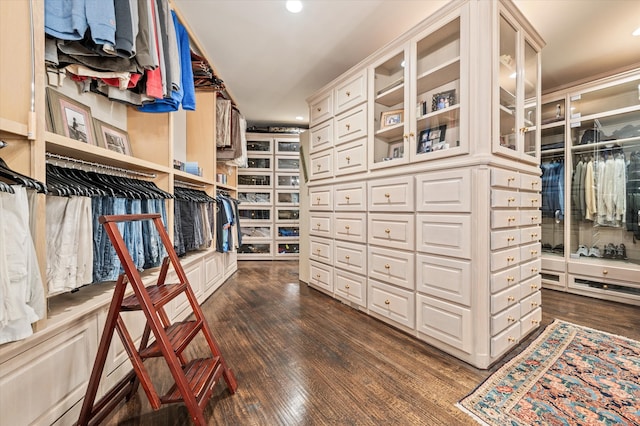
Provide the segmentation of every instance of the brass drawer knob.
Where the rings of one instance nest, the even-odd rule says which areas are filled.
[[[604,269],[603,271],[603,275],[607,275],[608,274],[608,270]]]
[[[512,282],[516,279],[512,276],[509,276],[506,278],[508,282]]]
[[[317,204],[320,204],[321,198],[322,197],[317,197],[316,200]]]
[[[390,198],[390,193],[386,193],[383,195],[387,198]]]
[[[321,224],[319,223],[316,225],[318,230],[320,230],[321,226]]]
[[[515,217],[509,217],[507,218],[508,222],[512,222],[515,221]]]
[[[511,262],[514,261],[514,257],[513,256],[509,256],[506,258],[507,262]]]
[[[350,225],[345,225],[345,230],[349,231],[350,229]]]
[[[517,342],[515,341],[517,340],[513,337],[508,337],[508,341],[511,343]]]
[[[532,290],[536,290],[537,289],[537,285],[535,284],[533,284],[530,286]]]
[[[536,302],[531,302],[531,306],[535,308],[536,307],[538,306],[538,303]]]
[[[386,299],[384,303],[387,305],[391,304],[390,303],[390,302],[387,298],[387,301]]]
[[[515,297],[513,296],[508,296],[507,300],[510,302],[511,302],[515,301]]]
[[[319,255],[321,251],[321,249],[319,248],[317,248],[316,251],[318,254]]]
[[[350,156],[348,156],[344,159],[346,159],[347,163],[350,163]]]
[[[386,269],[390,269],[390,265],[389,264],[385,264],[384,267]]]
[[[515,318],[514,318],[510,316],[507,318],[508,322],[515,322]]]
[[[535,325],[539,324],[540,321],[536,320],[537,319],[532,319],[531,322],[534,326]]]
[[[531,220],[533,221],[537,221],[538,220],[538,216],[531,216]]]
[[[349,131],[350,129],[350,124],[346,124],[346,130]]]
[[[322,111],[321,107],[318,107],[317,110],[318,112]]]
[[[515,239],[516,238],[512,236],[508,236],[510,237],[507,237],[507,241],[510,242],[514,241]]]
[[[317,136],[317,141],[320,142],[321,138],[321,136]]]
[[[530,236],[531,234],[531,238],[537,238],[538,234],[536,233],[531,233]]]
[[[386,228],[385,231],[385,233],[390,234],[391,230],[388,228]]]
[[[319,172],[321,168],[321,164],[317,164],[317,168]]]
[[[346,290],[350,289],[350,287],[347,283],[347,285],[345,285],[345,289],[348,289]]]
[[[350,199],[350,196],[346,195],[345,198],[348,203]]]
[[[345,259],[348,261],[350,258],[350,256],[349,255],[345,255]]]
[[[509,183],[515,181],[515,177],[509,177],[508,179],[507,177],[507,182]]]
[[[538,271],[538,269],[534,267],[532,267],[531,270],[532,273],[537,273]]]
[[[531,255],[535,255],[537,254],[537,250],[532,250],[530,251]]]
[[[319,274],[317,274],[316,277],[318,280],[320,279],[321,275]]]
[[[509,197],[507,201],[508,201],[508,203],[514,202],[515,200],[515,198],[513,197]]]

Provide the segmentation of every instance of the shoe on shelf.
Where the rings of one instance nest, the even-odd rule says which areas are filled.
[[[548,251],[548,252],[552,251],[552,245],[548,243],[543,243],[542,246],[542,250],[544,251]]]
[[[616,247],[616,256],[615,254],[616,259],[625,260],[627,260],[626,249],[625,245],[621,243],[620,245]]]
[[[563,244],[559,244],[555,246],[554,246],[552,250],[555,253],[564,253],[564,246]]]
[[[603,258],[611,259],[615,257],[617,251],[615,246],[611,243],[610,243],[605,246]]]
[[[602,256],[601,252],[598,246],[594,246],[589,249],[589,257],[594,257],[601,258]]]
[[[576,253],[580,256],[584,256],[587,257],[589,256],[589,252],[586,246],[580,244]]]

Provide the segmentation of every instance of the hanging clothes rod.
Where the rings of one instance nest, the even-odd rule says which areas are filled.
[[[149,178],[155,178],[158,176],[152,173],[148,173],[132,170],[122,168],[78,159],[74,158],[46,152],[46,158],[56,159],[68,162],[79,164],[86,166],[98,168],[110,171],[114,171],[131,175],[139,176]]]
[[[174,185],[179,187],[197,189],[202,190],[206,189],[206,186],[201,184],[195,184],[190,182],[182,181],[176,179],[175,181],[174,179]]]

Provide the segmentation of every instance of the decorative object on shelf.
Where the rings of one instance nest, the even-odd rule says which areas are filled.
[[[402,141],[400,141],[395,143],[389,144],[389,147],[388,158],[393,159],[402,158],[404,155],[404,145]]]
[[[392,127],[403,122],[403,116],[404,112],[401,108],[397,110],[393,110],[384,112],[381,113],[380,125],[380,129],[384,129],[390,127]]]
[[[417,153],[425,153],[439,150],[448,148],[445,143],[445,139],[446,125],[441,125],[441,126],[433,128],[422,130],[419,135],[417,150]]]
[[[91,112],[90,107],[82,104],[50,88],[47,88],[47,97],[49,112],[51,115],[52,130],[56,133],[92,145],[97,145],[93,127]]]
[[[93,118],[96,137],[98,146],[126,155],[131,156],[132,152],[128,133],[125,131],[109,124],[98,119]]]
[[[471,394],[463,399],[457,406],[483,424],[492,425],[524,425],[544,423],[549,419],[555,419],[558,424],[579,424],[585,421],[585,411],[592,415],[596,423],[605,419],[616,419],[614,423],[635,424],[640,420],[636,411],[628,408],[638,405],[634,393],[638,382],[637,368],[626,368],[634,365],[633,359],[640,357],[640,342],[623,337],[561,321],[555,319],[531,345],[492,375]],[[607,380],[595,381],[593,377],[603,377]],[[570,381],[562,380],[570,376]]]
[[[436,111],[447,108],[451,106],[455,105],[455,89],[450,90],[434,94],[432,100],[432,111]]]

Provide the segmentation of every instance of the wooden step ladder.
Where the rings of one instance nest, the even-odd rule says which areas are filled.
[[[124,269],[117,281],[78,422],[78,425],[99,424],[124,399],[132,398],[141,384],[153,409],[158,410],[162,404],[181,402],[185,404],[194,424],[205,425],[203,410],[213,392],[213,387],[222,375],[231,394],[235,393],[237,384],[234,374],[227,366],[204,316],[164,227],[159,214],[137,214],[100,216],[99,221],[104,226]],[[117,226],[119,222],[137,221],[152,220],[168,255],[162,262],[157,283],[146,288]],[[134,368],[94,404],[114,330],[118,333]],[[164,357],[175,383],[163,396],[159,396],[143,361],[153,357]],[[167,303],[181,294],[185,295],[196,319],[171,323],[164,307]],[[135,344],[120,314],[123,311],[142,311],[147,319],[139,348]],[[204,358],[188,359],[183,352],[197,335],[203,335],[211,352]],[[165,283],[169,266],[173,266],[178,283]],[[131,283],[134,293],[125,298],[127,283]]]

